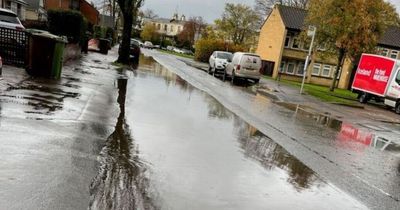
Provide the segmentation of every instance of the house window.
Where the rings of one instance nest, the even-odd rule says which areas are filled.
[[[328,77],[332,76],[331,75],[331,66],[329,65],[323,65],[323,67],[322,71],[321,76]]]
[[[287,66],[286,73],[290,74],[294,74],[295,68],[295,64],[293,63],[288,63]]]
[[[287,49],[290,45],[291,37],[290,36],[286,36],[285,41],[285,46]]]
[[[279,70],[280,73],[283,73],[285,68],[286,64],[285,62],[281,62]]]
[[[170,27],[170,32],[173,32],[174,28],[174,26],[172,24]]]
[[[292,48],[297,49],[301,48],[300,47],[300,40],[297,38],[295,38],[293,39]]]
[[[320,75],[321,65],[322,64],[316,63],[313,65],[312,74],[312,75],[319,76]]]
[[[157,24],[157,29],[160,30],[161,30],[161,24]]]
[[[398,51],[392,50],[390,56],[390,58],[397,59],[398,55]]]
[[[164,27],[164,31],[167,31],[168,27],[169,26],[165,24]]]
[[[382,49],[381,54],[383,56],[388,56],[389,52],[389,50],[387,49]]]
[[[299,63],[297,67],[296,74],[299,75],[303,76],[304,72],[304,63]]]

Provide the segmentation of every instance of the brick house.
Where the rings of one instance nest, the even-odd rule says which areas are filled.
[[[45,4],[44,7],[46,10],[53,9],[74,10],[80,11],[82,14],[91,24],[96,25],[99,23],[99,13],[97,9],[92,5],[86,1],[84,0],[45,0]]]
[[[306,57],[308,52],[309,44],[302,42],[299,36],[304,28],[304,21],[307,14],[307,10],[276,4],[271,13],[264,23],[261,29],[258,46],[256,51],[261,57],[269,75],[276,79],[280,71],[282,78],[295,81],[301,81]],[[328,56],[324,51],[323,47],[317,47],[317,53],[314,54],[307,70],[306,82],[319,85],[328,86],[331,84],[336,67],[337,61],[337,56]],[[398,28],[393,27],[388,29],[379,42],[377,50],[382,54],[386,56],[399,58],[400,42],[398,38],[399,30]],[[337,84],[338,88],[346,89],[351,85],[352,73],[352,64],[350,60],[346,59],[342,69],[339,73]]]

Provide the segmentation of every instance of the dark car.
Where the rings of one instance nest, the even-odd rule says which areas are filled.
[[[131,40],[130,49],[130,55],[131,55],[136,59],[138,59],[140,55],[141,51],[140,48],[140,44],[139,42],[135,40]]]

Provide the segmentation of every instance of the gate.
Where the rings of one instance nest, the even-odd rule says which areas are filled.
[[[25,65],[27,56],[29,42],[28,44],[28,36],[26,32],[13,29],[6,28],[0,27],[0,55],[2,58],[4,64],[14,65],[22,67],[26,66]]]

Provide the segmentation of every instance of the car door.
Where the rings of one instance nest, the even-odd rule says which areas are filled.
[[[395,78],[390,82],[389,87],[387,93],[387,97],[390,99],[395,101],[400,98],[400,69],[399,67],[396,71]]]
[[[214,67],[215,63],[216,52],[215,52],[210,56],[209,61],[209,63],[210,67]]]

